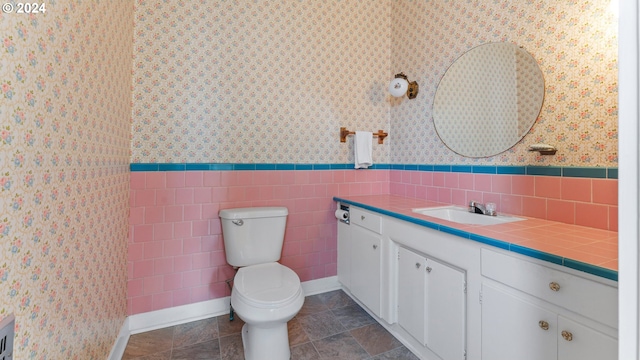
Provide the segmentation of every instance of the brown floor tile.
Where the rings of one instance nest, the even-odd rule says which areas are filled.
[[[402,343],[394,337],[383,327],[379,323],[374,323],[357,329],[351,330],[350,333],[367,352],[372,356],[382,354],[402,346]]]
[[[364,310],[361,307],[354,303],[353,305],[348,306],[331,310],[331,311],[335,316],[342,326],[348,330],[357,328],[377,322]]]
[[[317,295],[320,300],[330,309],[334,309],[352,305],[356,304],[354,300],[349,297],[344,291],[340,290],[337,290],[329,292],[320,294]]]
[[[383,360],[400,359],[414,360],[418,359],[394,338],[365,311],[343,291],[339,290],[307,297],[300,313],[288,323],[289,338],[292,360],[338,359],[342,360],[361,359]],[[241,332],[244,323],[237,315],[233,321],[229,321],[229,315],[225,315],[138,334],[131,336],[122,360],[237,360],[244,360],[244,355]]]
[[[344,332],[316,341],[314,341],[313,344],[322,359],[333,359],[348,360],[367,359],[369,355],[348,332]]]
[[[222,359],[227,360],[244,360],[244,352],[243,348],[242,337],[240,333],[231,335],[220,338],[220,346]]]
[[[295,318],[287,323],[288,330],[288,334],[290,347],[300,344],[308,342],[310,340],[297,318]]]
[[[221,360],[220,347],[219,341],[217,339],[190,345],[185,347],[177,348],[173,350],[171,360]]]
[[[229,321],[229,315],[223,315],[218,317],[217,317],[219,336],[220,337],[228,336],[229,335],[241,333],[242,327],[244,325],[244,321],[237,316],[234,316],[234,321]]]
[[[211,341],[218,338],[218,324],[216,318],[210,318],[208,319],[200,320],[174,326],[173,348],[180,348],[185,346],[203,342]]]
[[[420,359],[405,347],[403,346],[386,353],[381,354],[372,358],[372,360],[398,360],[400,359],[405,360],[418,360]]]
[[[297,315],[298,316],[304,316],[321,312],[328,310],[328,307],[324,303],[319,295],[314,295],[312,296],[306,297],[303,306]]]
[[[331,311],[327,311],[300,317],[298,319],[305,332],[311,340],[317,340],[342,332],[346,330],[335,317]]]
[[[168,328],[165,328],[132,335],[130,337],[122,359],[125,360],[136,359],[144,356],[164,352],[172,349],[173,333],[173,326]]]
[[[167,351],[150,355],[139,358],[136,358],[136,360],[171,360],[171,354],[172,352],[173,351],[169,350]]]
[[[311,342],[307,342],[293,347],[291,349],[291,360],[321,360],[320,356],[315,348]]]

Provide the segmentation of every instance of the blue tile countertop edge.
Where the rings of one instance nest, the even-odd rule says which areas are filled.
[[[477,174],[527,175],[597,178],[618,179],[618,167],[607,168],[603,167],[569,167],[547,166],[514,166],[508,165],[502,166],[480,165],[449,165],[409,164],[374,164],[368,170],[394,170],[440,172],[472,173]],[[334,164],[302,164],[280,163],[158,163],[130,163],[131,172],[144,171],[218,171],[269,170],[353,170],[353,164],[338,163]],[[359,169],[360,172],[368,169]]]
[[[530,257],[570,268],[618,282],[618,272],[613,270],[607,269],[594,265],[566,258],[556,255],[495,239],[442,225],[421,219],[400,214],[361,203],[338,197],[333,197],[333,200],[345,203],[395,218],[464,238]]]

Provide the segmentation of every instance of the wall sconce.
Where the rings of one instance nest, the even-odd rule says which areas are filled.
[[[401,72],[401,73],[395,75],[394,79],[390,83],[389,87],[389,91],[393,97],[401,97],[406,94],[409,99],[414,99],[417,95],[419,90],[419,86],[416,81],[410,82],[405,74]]]

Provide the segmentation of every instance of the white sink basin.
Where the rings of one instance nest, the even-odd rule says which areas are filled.
[[[493,225],[525,220],[524,218],[500,215],[494,216],[483,215],[483,214],[470,213],[467,208],[452,206],[445,206],[443,207],[417,208],[412,210],[413,212],[424,215],[462,224],[479,225]]]

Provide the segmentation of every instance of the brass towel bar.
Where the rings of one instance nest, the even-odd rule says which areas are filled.
[[[355,133],[356,132],[346,130],[346,127],[341,127],[340,130],[340,142],[346,142],[346,137],[349,135],[354,135]],[[388,135],[388,133],[387,133],[382,130],[378,130],[378,132],[376,133],[372,133],[373,137],[377,137],[378,139],[378,144],[383,144],[384,140]]]

